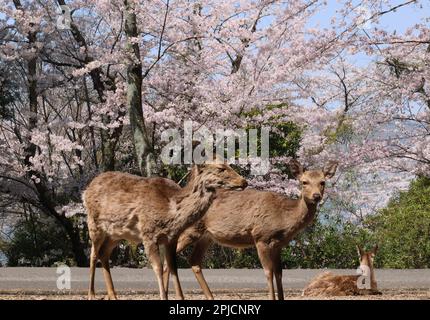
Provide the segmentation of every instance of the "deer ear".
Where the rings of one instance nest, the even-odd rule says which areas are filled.
[[[324,167],[323,172],[326,179],[328,179],[332,178],[335,174],[338,164],[337,162],[331,161]]]
[[[373,255],[377,255],[376,254],[378,250],[379,246],[376,244],[372,250],[373,251],[371,251]]]
[[[294,178],[297,179],[302,175],[304,171],[303,167],[300,163],[300,162],[295,159],[293,159],[288,163],[289,169]]]

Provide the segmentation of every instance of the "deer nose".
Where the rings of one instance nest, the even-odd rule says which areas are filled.
[[[321,194],[317,193],[314,193],[313,196],[313,200],[317,202],[318,202],[322,199]]]

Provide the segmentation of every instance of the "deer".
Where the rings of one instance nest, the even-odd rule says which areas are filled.
[[[301,196],[296,200],[277,193],[248,188],[242,191],[232,190],[219,190],[216,197],[205,216],[195,224],[183,232],[178,241],[177,254],[194,243],[194,247],[189,262],[197,280],[207,299],[213,300],[212,293],[202,273],[202,262],[209,246],[214,242],[224,246],[235,248],[246,248],[255,246],[266,277],[269,291],[269,299],[275,300],[273,277],[275,277],[278,297],[279,301],[284,299],[282,280],[281,249],[286,246],[297,234],[313,221],[316,215],[318,203],[322,200],[326,181],[334,176],[338,163],[330,162],[323,170],[305,170],[299,162],[293,159],[289,163],[290,171],[294,177],[300,181]],[[164,267],[164,284],[168,290],[169,274],[169,266]]]
[[[360,268],[362,275],[336,275],[330,272],[325,272],[315,277],[303,291],[302,296],[346,296],[370,294],[374,295],[381,294],[377,287],[373,264],[374,258],[378,249],[377,244],[371,251],[365,251],[359,246],[356,247],[360,258]],[[365,280],[370,278],[370,288],[362,288],[361,285],[366,285]]]
[[[147,178],[126,173],[118,172],[108,172],[102,173],[93,179],[83,193],[83,203],[86,210],[89,235],[92,242],[90,258],[90,282],[88,296],[89,300],[95,299],[94,279],[97,260],[101,261],[107,292],[106,299],[117,300],[110,271],[109,260],[112,251],[122,239],[137,243],[143,243],[146,255],[156,275],[161,299],[167,300],[167,293],[164,289],[162,259],[160,255],[160,249],[164,249],[167,264],[172,272],[178,299],[184,299],[177,272],[176,261],[176,246],[180,234],[204,216],[216,195],[216,188],[235,189],[241,189],[246,188],[247,184],[246,180],[238,174],[226,163],[215,163],[196,165],[191,168],[193,178],[182,188],[172,180],[166,178],[156,177]]]

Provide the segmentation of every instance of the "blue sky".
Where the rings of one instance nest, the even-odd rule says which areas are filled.
[[[421,0],[417,5],[413,4],[402,7],[395,11],[385,14],[381,17],[377,27],[390,32],[395,32],[398,34],[402,34],[410,27],[416,24],[424,21],[430,17],[430,1],[426,0]],[[309,21],[309,26],[318,26],[321,28],[330,28],[330,20],[343,5],[344,1],[338,0],[328,0],[326,5]],[[362,66],[367,65],[373,58],[361,53],[359,53],[349,59],[351,63]],[[389,5],[381,9],[385,10],[406,2],[406,0],[389,0]],[[361,1],[353,1],[357,3]]]
[[[376,26],[380,29],[401,34],[405,32],[408,28],[426,20],[423,19],[430,19],[430,0],[419,0],[418,4],[413,4],[402,7],[395,11],[383,15]],[[327,5],[321,5],[320,9],[309,21],[307,25],[310,28],[325,29],[323,28],[331,29],[331,21],[332,17],[337,16],[337,11],[343,7],[345,2],[344,0],[327,0]],[[370,57],[362,53],[359,53],[349,58],[349,62],[361,66],[365,66],[374,59],[374,57]],[[386,11],[387,9],[395,7],[408,1],[406,0],[390,0],[389,4],[379,9],[379,11]],[[272,17],[267,17],[261,20],[259,27],[264,28],[272,21]],[[374,27],[370,22],[366,27]],[[362,3],[358,0],[354,0],[353,3]],[[430,21],[425,22],[429,25]],[[365,8],[363,12],[367,12]]]
[[[404,32],[406,28],[419,22],[424,18],[428,18],[430,15],[430,1],[426,0],[421,0],[418,5],[409,5],[401,8],[394,12],[386,14],[381,17],[380,26],[384,29],[390,31]],[[336,10],[342,7],[344,1],[328,0],[328,4],[312,19],[311,23],[318,23],[322,27],[329,27],[331,17],[336,14]],[[398,0],[392,1],[390,0],[390,8],[405,2],[405,0]],[[421,5],[422,9],[419,9]],[[387,9],[387,7],[382,9]]]
[[[404,32],[407,27],[419,22],[424,18],[430,18],[430,1],[426,0],[421,0],[418,5],[409,5],[401,8],[395,12],[392,12],[383,16],[380,25],[383,29],[390,31]],[[328,0],[326,6],[311,19],[310,24],[314,26],[317,24],[322,28],[329,27],[331,17],[336,14],[336,10],[342,7],[344,1],[340,0]],[[406,1],[407,0],[390,0],[390,6],[395,6]],[[0,18],[4,18],[4,13],[2,13],[0,8]],[[73,3],[73,1],[68,1],[69,3]]]

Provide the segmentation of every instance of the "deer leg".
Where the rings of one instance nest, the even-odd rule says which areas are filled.
[[[103,245],[105,238],[99,234],[95,233],[91,233],[91,230],[90,232],[90,237],[92,241],[91,251],[90,258],[90,282],[89,286],[88,299],[90,300],[94,300],[95,298],[95,284],[94,286],[95,278],[96,265],[100,247]]]
[[[166,256],[167,252],[167,245],[163,247],[159,247],[160,252],[160,256],[163,268],[163,281],[164,289],[166,292],[166,294],[168,294],[169,284],[169,274],[170,274]]]
[[[202,267],[202,262],[205,254],[208,248],[212,242],[209,237],[201,237],[196,243],[191,256],[190,261],[191,266],[197,280],[199,284],[202,289],[204,294],[209,301],[214,299],[210,289],[203,275],[201,265]]]
[[[273,258],[274,268],[275,279],[277,288],[278,298],[280,300],[284,300],[284,295],[282,281],[282,267],[281,258],[280,254],[281,252],[277,250],[274,254]]]
[[[116,294],[115,292],[111,274],[110,272],[109,259],[113,249],[115,248],[118,243],[118,241],[110,240],[112,239],[107,238],[104,242],[100,250],[100,259],[102,264],[103,272],[107,290],[107,299],[112,300],[117,300]]]
[[[88,299],[90,300],[94,300],[95,298],[95,288],[94,284],[95,278],[95,274],[97,259],[96,251],[94,243],[93,243],[91,248],[90,263],[90,282],[88,295]]]
[[[144,243],[144,246],[147,253],[148,258],[151,264],[155,274],[157,278],[161,300],[167,300],[167,294],[164,288],[163,281],[163,267],[160,255],[158,244],[154,243]]]
[[[176,242],[167,245],[166,248],[166,259],[168,271],[169,273],[169,269],[172,275],[174,283],[176,295],[176,298],[180,300],[184,300],[184,296],[181,287],[177,271],[176,250]],[[164,282],[165,288],[169,286],[165,283]],[[167,295],[167,291],[166,289],[166,293]]]
[[[164,289],[166,292],[167,293],[169,289],[170,273],[169,266],[168,268],[167,262],[163,267],[163,279]]]
[[[257,242],[256,245],[259,258],[262,265],[263,266],[267,281],[268,285],[269,293],[269,299],[274,300],[275,300],[275,296],[273,282],[273,264],[270,247],[266,244],[262,242]]]
[[[178,242],[177,243],[176,252],[177,254],[181,252],[195,241],[195,237],[192,237],[188,236],[187,232],[184,232],[179,238]],[[170,274],[169,270],[169,266],[166,264],[165,266],[164,264],[163,275],[163,280],[165,291],[168,292],[169,284],[169,278]]]

